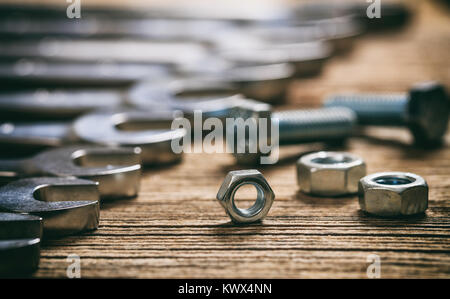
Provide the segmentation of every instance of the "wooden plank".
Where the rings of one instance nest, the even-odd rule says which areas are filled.
[[[215,199],[216,192],[228,170],[238,169],[231,156],[224,154],[187,154],[183,163],[172,167],[145,171],[140,196],[136,199],[103,202],[99,230],[90,233],[54,240],[47,240],[43,247],[41,265],[35,277],[65,277],[69,253],[81,256],[81,277],[201,278],[365,278],[368,265],[367,256],[373,253],[381,257],[381,274],[383,278],[450,278],[450,270],[450,138],[448,134],[445,147],[431,151],[410,148],[407,144],[412,139],[407,131],[400,129],[369,129],[364,132],[373,137],[352,139],[344,149],[361,156],[366,160],[369,172],[396,170],[414,172],[424,177],[430,185],[430,206],[425,215],[404,219],[382,219],[367,216],[360,211],[356,196],[335,199],[310,197],[297,191],[294,162],[300,153],[324,148],[320,144],[293,146],[282,150],[282,158],[279,165],[260,168],[276,192],[276,200],[268,216],[262,224],[246,226],[233,226]],[[450,83],[450,52],[448,14],[430,1],[414,1],[417,14],[412,24],[403,31],[366,36],[358,40],[354,50],[348,55],[331,60],[320,77],[294,81],[290,89],[288,103],[279,109],[319,106],[323,97],[331,92],[352,91],[404,91],[415,81],[435,79]],[[241,195],[247,203],[252,202],[252,193],[245,193]]]

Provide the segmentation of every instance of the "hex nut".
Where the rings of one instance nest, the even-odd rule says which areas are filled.
[[[366,175],[366,166],[364,161],[358,156],[344,152],[331,152],[321,151],[308,154],[300,158],[297,162],[297,174],[298,184],[301,191],[314,195],[325,196],[337,196],[356,193],[358,192],[358,183],[361,178]]]
[[[422,213],[428,208],[428,186],[425,180],[416,174],[403,172],[381,172],[366,176],[359,181],[359,203],[362,210],[370,214],[381,216],[404,216]]]
[[[236,160],[237,164],[242,165],[256,165],[261,163],[263,157],[270,157],[271,151],[263,153],[260,148],[260,144],[271,144],[271,105],[246,99],[238,102],[231,112],[231,115],[235,122],[234,126],[227,126],[227,135],[231,134],[234,143],[231,145],[227,145],[232,153]],[[266,134],[261,134],[259,125],[261,124],[261,119],[265,119],[266,128]],[[267,139],[263,141],[260,139],[263,135]],[[230,140],[229,136],[227,136],[227,140]],[[245,133],[247,129],[249,133]],[[252,128],[256,130],[249,130]]]
[[[234,223],[251,223],[261,221],[266,216],[270,209],[275,198],[275,194],[262,174],[256,170],[252,169],[248,170],[230,171],[225,178],[217,194],[217,198],[225,210],[228,215]],[[234,198],[237,190],[244,185],[252,185],[256,187],[257,193],[257,198],[254,204],[249,209],[240,209],[235,204]]]

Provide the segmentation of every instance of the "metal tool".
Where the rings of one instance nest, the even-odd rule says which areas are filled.
[[[425,180],[421,177],[413,173],[397,172],[382,172],[366,176],[361,179],[359,185],[359,203],[362,211],[379,216],[405,216],[423,213],[428,207],[428,186]]]
[[[450,107],[447,94],[443,85],[436,82],[424,82],[415,85],[411,88],[408,94],[390,94],[384,95],[370,94],[366,95],[362,94],[337,95],[329,97],[325,102],[323,106],[330,107],[346,107],[352,109],[356,114],[358,118],[358,122],[363,125],[390,126],[405,126],[410,129],[415,139],[416,144],[428,146],[441,143],[447,129]]]
[[[90,62],[84,62],[50,61],[39,59],[25,59],[25,58],[0,62],[0,87],[4,89],[10,89],[11,87],[36,86],[40,88],[45,87],[78,86],[113,87],[111,88],[125,87],[143,78],[159,78],[167,76],[168,69],[160,65],[131,63],[121,63],[101,58],[97,56],[98,60]],[[100,51],[95,54],[102,53]]]
[[[102,109],[115,107],[119,107],[122,103],[122,96],[120,92],[116,90],[78,89],[44,89],[20,91],[12,91],[0,93],[0,116],[4,119],[65,119],[72,118],[96,109]]]
[[[238,105],[243,101],[250,101],[240,96],[238,87],[230,82],[211,79],[203,77],[197,78],[181,78],[173,80],[153,81],[145,81],[137,83],[130,91],[128,96],[128,100],[131,105],[149,110],[158,109],[177,110],[181,111],[185,116],[189,117],[193,115],[194,111],[201,111],[204,117],[215,117],[224,118],[230,114],[232,108]]]
[[[44,236],[57,236],[68,235],[91,230],[97,229],[99,221],[99,200],[98,183],[92,181],[72,178],[41,177],[39,178],[31,178],[18,180],[10,183],[0,188],[0,209],[9,212],[30,214],[39,216],[43,218],[43,222]]]
[[[262,174],[257,170],[249,169],[251,170],[246,170],[230,171],[223,182],[217,194],[217,198],[233,222],[242,224],[260,221],[267,215],[275,199],[275,194]],[[247,209],[238,208],[235,203],[235,195],[238,189],[245,185],[253,185],[257,190],[257,198],[253,206]]]
[[[339,152],[321,151],[308,154],[301,157],[297,162],[297,175],[298,181],[301,191],[314,195],[325,196],[339,196],[357,193],[359,180],[366,175],[366,166],[364,161],[359,157],[353,154],[345,152]]]
[[[291,15],[290,20],[296,20],[300,21],[307,20],[317,20],[343,16],[351,17],[364,25],[368,30],[373,31],[388,29],[399,28],[407,23],[411,16],[411,12],[406,4],[401,2],[384,1],[380,2],[380,18],[369,18],[367,13],[369,4],[365,3],[348,1],[314,1],[316,2],[300,3],[291,7]]]
[[[252,119],[257,126],[260,118],[268,119],[273,122],[277,121],[279,129],[279,145],[297,144],[311,142],[341,142],[353,134],[353,129],[356,122],[356,116],[354,112],[347,108],[328,108],[297,110],[279,111],[271,112],[271,107],[267,104],[258,104],[246,105],[244,104],[234,108],[233,113],[234,118]],[[249,148],[251,144],[262,144],[257,140],[253,140],[251,136],[246,136],[240,140],[236,138],[233,151],[235,158],[239,164],[259,164],[261,156],[269,156],[269,153],[263,155],[259,150],[255,153],[250,153]],[[240,128],[232,127],[227,127],[227,134],[234,134]],[[267,130],[269,136],[264,137],[271,141],[271,131]],[[241,148],[245,149],[243,153],[238,153],[237,148]]]
[[[0,141],[2,152],[6,148],[17,150],[27,148],[31,153],[46,147],[55,147],[77,142],[77,138],[71,132],[71,122],[51,121],[47,121],[45,122],[35,122],[31,123],[27,122],[5,122],[0,124]]]
[[[314,19],[304,18],[297,20],[292,19],[288,21],[279,24],[261,25],[256,25],[239,28],[237,30],[223,33],[223,36],[217,34],[216,41],[217,47],[224,49],[236,47],[236,49],[278,45],[287,45],[311,42],[323,41],[331,46],[332,53],[340,54],[350,49],[357,37],[364,33],[364,26],[353,18],[349,16],[327,16],[326,18]],[[231,44],[226,42],[227,38],[238,41],[242,41],[243,46]]]
[[[21,15],[8,15],[0,19],[0,36],[11,39],[28,37],[28,39],[37,37],[92,38],[133,38],[168,41],[195,41],[208,43],[218,30],[227,30],[232,24],[228,22],[217,20],[191,20],[154,18],[150,19],[136,18],[129,16],[125,18],[113,18],[104,15],[83,17],[81,21],[77,22],[67,18],[36,17],[32,15],[22,16]]]
[[[17,125],[13,123],[6,123],[0,126],[0,144],[29,146],[31,144],[35,147],[68,145],[74,143],[87,143],[107,146],[140,148],[142,163],[148,165],[162,164],[180,162],[182,154],[174,154],[171,148],[171,142],[181,139],[186,133],[184,129],[170,130],[173,117],[172,111],[163,111],[155,112],[132,110],[124,110],[95,112],[81,116],[72,123],[56,122],[47,122],[37,126],[31,123],[27,124],[23,123]]]
[[[44,151],[31,158],[25,159],[18,159],[0,160],[0,179],[5,180],[11,180],[19,178],[42,176],[69,177],[69,176],[92,180],[99,183],[98,189],[102,197],[128,197],[137,195],[140,184],[140,151],[132,148],[106,148],[99,146],[80,145],[65,147]]]
[[[195,66],[192,72],[184,70],[184,77],[167,80],[144,80],[136,84],[130,91],[128,98],[130,104],[140,107],[154,108],[166,104],[169,108],[186,111],[198,109],[208,112],[222,114],[227,109],[230,95],[241,94],[250,99],[266,102],[276,102],[282,100],[290,80],[294,73],[294,69],[290,64],[283,63],[277,64],[250,66],[231,66],[227,64],[214,70],[199,71]]]
[[[32,215],[9,213],[4,213],[0,212],[0,277],[9,278],[27,276],[36,270],[39,264],[40,256],[40,243],[43,229],[42,218],[37,216]]]
[[[284,63],[288,63],[294,66],[295,70],[295,75],[300,76],[305,76],[319,73],[327,59],[331,56],[332,48],[330,45],[323,41],[313,41],[315,42],[296,43],[280,45],[271,45],[248,47],[244,49],[239,48],[234,50],[228,50],[220,52],[219,55],[230,61],[239,65],[258,65]]]
[[[61,39],[44,38],[40,40],[25,40],[5,42],[1,42],[0,53],[0,58],[10,58],[45,59],[52,61],[73,62],[73,71],[65,67],[67,76],[77,70],[76,66],[83,62],[78,69],[82,66],[86,69],[90,64],[94,63],[95,69],[94,74],[110,72],[110,76],[114,75],[118,76],[122,73],[129,71],[129,76],[138,76],[140,71],[145,70],[148,72],[148,65],[155,64],[159,65],[172,66],[190,61],[201,61],[202,58],[208,55],[208,49],[203,45],[195,42],[159,41],[150,41],[126,39],[77,39],[73,40]],[[124,65],[120,70],[121,63]],[[39,64],[34,67],[38,69]],[[103,62],[105,66],[101,68]],[[147,64],[147,70],[145,68]]]
[[[82,116],[75,121],[73,127],[74,132],[82,141],[108,146],[139,147],[141,150],[142,163],[147,165],[166,164],[175,163],[181,161],[182,155],[173,153],[171,146],[172,142],[177,142],[186,135],[186,130],[182,129],[171,130],[170,128],[173,118],[172,112],[152,112],[147,111],[127,110],[129,111],[109,112],[96,112]]]

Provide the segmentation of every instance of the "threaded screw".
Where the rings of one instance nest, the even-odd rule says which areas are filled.
[[[298,144],[311,142],[340,141],[344,140],[352,134],[353,128],[356,122],[356,115],[351,109],[339,107],[299,110],[293,110],[274,112],[270,112],[271,107],[267,104],[256,104],[248,105],[244,104],[235,108],[232,114],[234,118],[241,118],[245,119],[252,118],[258,123],[258,119],[267,118],[272,122],[277,121],[279,130],[278,141],[279,145]],[[236,127],[234,127],[233,132],[235,139],[233,152],[238,164],[259,164],[261,156],[267,156],[271,153],[263,154],[259,151],[259,146],[257,153],[250,153],[248,149],[250,144],[258,144],[258,140],[252,140],[246,135],[244,139],[237,140],[236,135]],[[236,148],[240,145],[246,148],[245,153],[237,153]],[[268,131],[268,139],[272,138],[273,133]],[[269,142],[273,144],[273,139]]]

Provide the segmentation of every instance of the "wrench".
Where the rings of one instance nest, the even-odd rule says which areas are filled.
[[[206,70],[202,73],[196,73],[195,68],[189,78],[180,77],[162,80],[143,80],[135,84],[129,91],[127,101],[134,106],[154,109],[164,103],[171,109],[180,110],[189,114],[194,110],[201,110],[205,113],[221,117],[225,116],[234,104],[230,97],[234,95],[241,94],[250,99],[267,102],[281,101],[295,69],[289,64],[281,63],[252,66],[231,66],[227,64],[218,68],[220,70]],[[189,74],[190,69],[181,71]]]
[[[130,90],[127,99],[131,105],[148,109],[157,109],[163,103],[168,109],[181,111],[185,114],[192,115],[195,110],[201,110],[205,117],[225,117],[237,103],[244,99],[237,93],[237,87],[230,82],[222,81],[217,81],[206,78],[180,78],[175,80],[145,81],[136,83]]]
[[[42,218],[37,216],[11,213],[0,213],[0,277],[11,278],[11,277],[28,275],[37,269],[40,257],[40,242],[42,235]]]
[[[109,146],[140,147],[142,151],[141,153],[142,163],[146,165],[162,164],[180,162],[182,154],[174,154],[171,149],[171,140],[178,140],[185,136],[186,132],[184,129],[170,130],[170,124],[173,119],[172,112],[155,112],[132,110],[121,110],[119,111],[109,111],[95,112],[81,116],[74,123],[56,122],[47,122],[39,125],[22,123],[18,124],[6,123],[0,126],[0,144],[7,145],[21,145],[25,146],[31,144],[36,147],[55,146],[80,142]]]
[[[56,89],[52,90],[44,89],[35,89],[37,90],[8,92],[0,93],[0,114],[3,119],[19,118],[34,119],[40,118],[44,119],[62,119],[73,118],[96,109],[104,109],[110,107],[119,107],[122,103],[122,96],[119,91],[115,90],[77,89]]]
[[[69,235],[85,231],[97,229],[99,221],[99,202],[98,183],[87,180],[71,178],[41,177],[23,179],[12,182],[0,188],[0,210],[9,212],[30,214],[42,217],[43,221],[43,225],[44,235],[57,236]]]
[[[98,189],[101,197],[129,197],[137,195],[139,190],[141,169],[140,166],[140,157],[139,150],[131,148],[106,148],[99,146],[79,145],[75,145],[43,151],[33,157],[25,159],[18,159],[0,160],[0,179],[7,181],[19,178],[42,176],[67,177],[71,176],[91,180],[99,183]]]
[[[173,20],[157,18],[158,19],[139,19],[130,17],[117,19],[103,16],[89,17],[83,16],[82,22],[72,22],[72,20],[65,18],[37,18],[32,15],[28,16],[15,16],[7,15],[3,18],[0,18],[0,35],[11,38],[36,37],[62,37],[66,38],[70,37],[83,38],[121,38],[126,37],[156,40],[179,40],[177,41],[191,40],[208,43],[211,37],[219,30],[226,29],[232,25],[227,22],[216,20]]]
[[[87,68],[89,64],[93,65],[92,71],[97,74],[102,72],[102,68],[98,68],[98,62],[108,62],[112,64],[111,75],[120,75],[124,70],[119,70],[120,63],[124,63],[124,65],[132,65],[135,67],[127,74],[130,76],[137,76],[137,70],[142,69],[145,65],[152,64],[171,66],[192,61],[199,61],[205,57],[208,53],[207,48],[201,44],[194,42],[172,42],[152,41],[125,39],[80,39],[72,40],[44,38],[40,40],[24,40],[5,42],[1,42],[0,53],[0,57],[12,59],[22,58],[31,59],[47,59],[53,61],[59,61],[72,62],[71,67],[77,70],[76,66],[83,62],[82,66]],[[69,75],[72,71],[65,67],[66,70],[65,75]],[[106,71],[111,70],[107,68]]]
[[[0,62],[0,76],[1,82],[0,86],[8,88],[17,84],[22,89],[23,85],[32,86],[45,87],[64,86],[91,86],[100,87],[107,86],[115,88],[122,86],[127,86],[143,78],[157,78],[167,76],[168,72],[167,68],[160,65],[148,64],[124,63],[114,62],[110,60],[99,59],[91,62],[75,62],[47,61],[40,59],[31,59],[24,58],[16,60]]]

